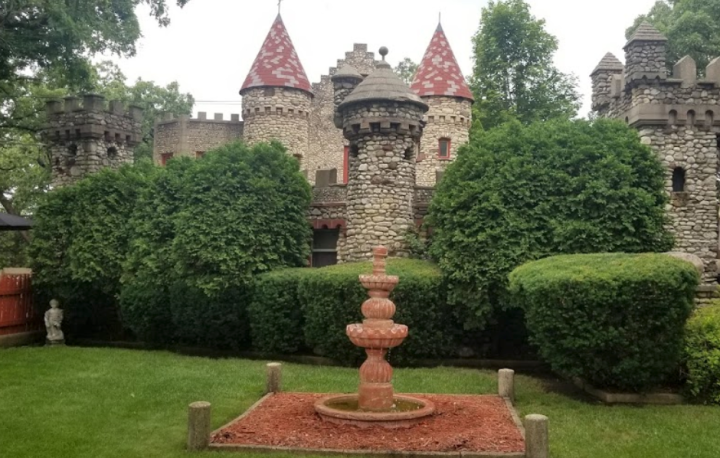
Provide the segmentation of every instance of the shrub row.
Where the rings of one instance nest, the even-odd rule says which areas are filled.
[[[685,370],[687,396],[703,403],[720,404],[720,301],[715,301],[714,305],[697,310],[688,322],[686,328],[686,333],[683,351],[683,365]]]
[[[643,390],[665,382],[672,372],[676,371],[680,360],[685,324],[693,308],[693,300],[699,277],[693,264],[660,254],[593,254],[556,256],[526,264],[514,270],[510,276],[510,301],[525,308],[527,326],[531,340],[538,348],[540,355],[557,372],[569,377],[579,377],[598,387],[608,387],[626,390]]]

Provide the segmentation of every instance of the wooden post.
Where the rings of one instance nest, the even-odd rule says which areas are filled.
[[[498,371],[498,392],[499,396],[509,398],[513,405],[515,400],[514,379],[514,370],[508,369],[502,369]]]
[[[277,393],[281,391],[282,379],[282,365],[279,363],[268,363],[266,367],[267,369],[266,393]]]
[[[542,415],[532,414],[525,417],[525,427],[526,435],[525,439],[526,453],[526,458],[549,458],[548,427],[548,418]]]
[[[196,402],[189,405],[188,422],[187,450],[192,451],[199,451],[207,448],[210,442],[211,424],[211,404],[207,402]]]

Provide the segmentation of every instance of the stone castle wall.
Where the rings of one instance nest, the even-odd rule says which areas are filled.
[[[112,101],[107,105],[103,96],[89,95],[80,100],[74,97],[65,98],[64,103],[57,101],[50,101],[47,105],[47,122],[42,133],[44,141],[48,144],[52,165],[52,186],[62,186],[71,184],[87,175],[98,171],[103,168],[118,168],[124,164],[133,162],[133,149],[141,140],[142,109],[135,107],[125,107],[121,102]]]
[[[449,163],[455,159],[457,149],[468,142],[471,122],[471,102],[467,99],[439,96],[423,97],[423,101],[428,104],[429,110],[425,116],[426,124],[420,144],[420,152],[417,165],[417,185],[422,186],[434,186],[436,182],[436,172],[443,172]],[[445,138],[450,139],[451,145],[450,155],[448,159],[439,159],[439,140]]]
[[[307,170],[309,134],[308,126],[312,96],[308,92],[291,88],[267,87],[269,88],[250,88],[243,92],[242,105],[244,124],[243,136],[246,142],[251,145],[260,142],[269,142],[274,139],[280,141],[288,150],[288,154],[298,157],[301,162],[301,170]]]
[[[364,260],[370,257],[373,246],[382,245],[389,247],[391,256],[404,257],[409,255],[404,239],[406,234],[414,225],[413,203],[415,179],[415,144],[421,133],[419,122],[422,118],[422,110],[414,105],[389,102],[373,102],[343,108],[344,135],[350,140],[349,177],[347,188],[347,239],[338,256],[341,262]]]
[[[372,72],[375,67],[374,53],[368,52],[366,44],[355,44],[352,51],[346,53],[345,58],[337,61],[337,67],[330,68],[329,75],[323,75],[318,83],[313,83],[313,91],[315,95],[312,103],[310,119],[310,139],[308,165],[308,178],[313,182],[316,170],[338,169],[338,178],[341,182],[344,172],[344,148],[348,143],[344,139],[341,131],[334,126],[334,93],[331,78],[345,63],[354,67],[362,75],[366,75]]]
[[[615,71],[605,71],[593,75],[593,106],[600,116],[618,118],[637,128],[641,140],[656,152],[666,171],[666,189],[670,197],[668,209],[671,220],[670,227],[676,238],[675,250],[698,255],[705,262],[704,283],[711,284],[716,283],[718,250],[718,185],[717,174],[720,169],[718,158],[718,136],[720,132],[720,61],[716,61],[707,68],[708,80],[698,80],[694,61],[686,57],[676,65],[671,78],[664,77],[664,55],[662,72],[655,62],[645,62],[664,49],[664,44],[640,43],[628,47],[625,75]],[[673,189],[673,175],[677,169],[684,171],[684,187],[681,192]],[[652,73],[655,77],[637,77],[641,70],[645,73]]]
[[[213,119],[207,119],[206,113],[199,111],[197,119],[192,119],[187,116],[181,116],[176,119],[169,118],[155,124],[154,162],[159,163],[163,154],[172,153],[176,157],[183,156],[196,157],[198,153],[202,153],[242,138],[243,134],[243,124],[237,114],[231,115],[231,120],[224,120],[223,114],[216,113]]]

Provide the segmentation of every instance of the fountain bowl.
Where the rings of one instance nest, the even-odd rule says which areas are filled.
[[[341,424],[348,424],[364,428],[375,427],[382,427],[388,429],[410,428],[435,412],[435,406],[431,401],[410,396],[398,395],[393,396],[395,408],[389,411],[370,411],[358,409],[358,394],[328,396],[320,399],[313,405],[317,413],[326,421]]]
[[[379,329],[366,326],[362,324],[351,324],[346,326],[346,334],[354,345],[364,348],[383,348],[387,349],[396,347],[400,345],[408,335],[408,327],[404,325],[394,324],[387,328],[383,329]]]

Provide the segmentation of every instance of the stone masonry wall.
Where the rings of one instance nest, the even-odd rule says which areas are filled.
[[[182,116],[177,119],[158,121],[155,126],[154,149],[154,161],[159,164],[163,153],[173,153],[175,157],[183,156],[196,157],[199,152],[205,152],[233,141],[241,139],[243,134],[243,125],[237,114],[231,115],[231,120],[224,120],[223,114],[215,114],[213,119],[207,119],[206,113],[200,112],[197,119],[191,119],[186,116]]]
[[[48,121],[42,133],[44,140],[48,145],[52,164],[52,186],[62,186],[71,184],[87,175],[106,167],[117,168],[124,164],[133,162],[133,149],[140,141],[142,110],[136,107],[126,107],[121,103],[113,100],[108,106],[102,96],[87,96],[82,100],[72,97],[66,98],[64,102],[52,101],[47,104]]]
[[[386,102],[375,102],[345,107],[343,113],[345,136],[350,139],[349,178],[347,189],[347,241],[339,252],[339,261],[344,262],[364,260],[370,258],[373,246],[382,245],[387,246],[394,257],[407,257],[409,253],[404,241],[406,233],[414,226],[413,204],[415,175],[415,142],[421,133],[419,123],[422,117],[422,110],[415,105]]]
[[[423,101],[428,104],[429,110],[425,115],[426,124],[420,144],[420,152],[417,165],[417,185],[422,186],[434,186],[436,182],[436,171],[444,171],[448,164],[454,160],[456,156],[457,149],[468,142],[471,122],[471,103],[468,99],[434,96],[432,97],[423,97]],[[439,159],[439,141],[443,138],[451,139],[451,147],[449,159]]]
[[[314,182],[315,170],[338,169],[338,179],[341,180],[344,172],[343,161],[344,146],[348,144],[343,138],[342,131],[336,128],[334,124],[334,93],[331,78],[336,72],[340,68],[346,63],[354,67],[362,75],[366,75],[372,72],[375,67],[374,53],[368,52],[366,44],[355,44],[352,51],[346,53],[345,58],[337,61],[337,67],[330,68],[328,75],[323,75],[318,83],[313,83],[313,92],[315,96],[312,102],[310,121],[310,139],[308,165],[308,178]]]
[[[666,63],[666,43],[657,41],[641,41],[630,43],[626,48],[626,64],[625,75],[626,79],[635,79],[640,78],[644,75],[660,75],[663,77],[667,74]]]
[[[266,88],[250,88],[243,93],[242,102],[244,125],[244,139],[250,145],[260,142],[280,141],[288,150],[288,154],[298,157],[301,163],[301,170],[307,170],[308,150],[308,123],[312,95],[307,92],[291,88],[270,87]]]
[[[718,249],[718,183],[717,176],[720,166],[718,159],[718,137],[720,130],[720,62],[707,68],[707,74],[713,80],[698,80],[695,65],[692,60],[684,59],[676,65],[671,78],[659,77],[628,80],[627,75],[635,71],[626,67],[626,80],[619,81],[616,76],[606,73],[605,77],[612,85],[608,103],[599,107],[598,115],[621,119],[637,129],[643,143],[648,145],[656,152],[666,171],[666,188],[671,201],[667,209],[671,220],[669,228],[674,234],[676,241],[674,250],[698,255],[706,263],[703,278],[705,285],[716,284]],[[673,192],[672,174],[676,168],[681,168],[685,174],[684,191]],[[655,56],[664,46],[659,45],[648,50],[648,56]],[[646,62],[644,69],[659,69],[656,63]],[[594,93],[593,98],[599,98],[604,94]],[[594,87],[603,88],[600,83]]]

